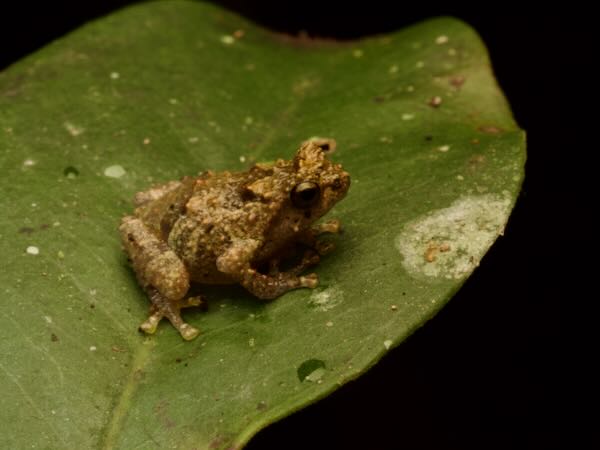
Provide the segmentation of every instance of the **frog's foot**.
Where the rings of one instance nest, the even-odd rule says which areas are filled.
[[[304,234],[299,237],[298,242],[306,246],[315,250],[321,256],[325,255],[331,252],[335,247],[334,243],[318,240],[318,237],[324,234],[335,234],[340,233],[342,229],[340,221],[336,219],[333,219],[306,230]]]
[[[281,261],[279,258],[272,258],[269,262],[269,268],[268,275],[271,277],[277,277],[279,274],[284,273],[288,274],[291,276],[297,276],[310,267],[314,266],[318,264],[320,260],[320,254],[318,249],[314,249],[310,248],[305,251],[302,258],[299,263],[295,266],[284,272],[281,271],[279,266]]]
[[[335,245],[333,242],[317,241],[316,240],[314,247],[314,248],[318,254],[318,255],[322,256],[326,255],[330,253],[335,249]]]
[[[300,276],[290,271],[278,273],[274,275],[264,275],[251,268],[247,268],[242,272],[240,284],[257,297],[263,299],[273,299],[291,290],[304,287],[315,288],[318,284],[318,276],[313,273],[304,276]]]
[[[298,275],[304,271],[308,268],[314,266],[318,264],[320,260],[320,252],[312,249],[309,249],[305,251],[302,259],[298,265],[286,272],[293,275]],[[312,287],[311,285],[307,287]]]
[[[157,291],[153,291],[150,296],[152,303],[150,310],[150,315],[146,321],[140,325],[139,329],[149,334],[153,334],[156,330],[158,324],[163,317],[166,317],[171,323],[180,333],[185,340],[192,340],[199,334],[199,330],[183,321],[181,317],[181,309],[189,307],[199,306],[203,303],[201,297],[190,297],[174,301],[169,300]]]
[[[299,276],[300,282],[302,287],[315,288],[318,284],[319,280],[317,274],[315,273],[310,273],[310,274],[303,276]]]
[[[312,228],[313,234],[316,236],[326,233],[335,234],[340,233],[342,229],[341,222],[337,219],[333,219],[326,222],[319,224]]]

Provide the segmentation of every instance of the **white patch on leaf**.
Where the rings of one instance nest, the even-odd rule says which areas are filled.
[[[328,287],[327,289],[316,292],[314,290],[310,297],[309,301],[309,305],[315,308],[316,310],[325,312],[330,310],[334,308],[340,304],[343,300],[343,292],[339,288],[335,287]]]
[[[508,217],[511,202],[508,198],[490,194],[461,197],[448,207],[430,212],[405,225],[404,230],[395,238],[395,245],[403,257],[403,266],[408,273],[416,277],[460,279],[471,273],[487,250],[498,236],[502,234]]]
[[[124,168],[122,166],[118,165],[114,165],[107,167],[104,171],[104,175],[111,178],[119,178],[123,176],[126,172]]]
[[[39,248],[35,246],[28,246],[26,249],[26,253],[30,254],[31,255],[38,255],[39,253]]]

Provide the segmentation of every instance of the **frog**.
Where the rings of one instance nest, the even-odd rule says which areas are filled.
[[[331,161],[330,156],[337,144],[332,138],[316,138],[302,142],[291,160],[279,159],[269,163],[256,163],[245,171],[209,171],[160,184],[134,195],[134,214],[123,216],[119,228],[122,245],[138,281],[150,300],[150,315],[138,328],[147,335],[155,333],[160,322],[164,317],[174,326],[184,340],[190,341],[198,336],[201,331],[182,319],[181,312],[183,308],[206,306],[204,295],[190,295],[191,286],[239,284],[260,300],[272,300],[296,288],[314,288],[319,284],[316,272],[304,274],[334,248],[333,242],[320,239],[323,234],[337,234],[342,230],[340,220],[334,219],[317,223],[332,207],[346,196],[350,185],[350,175],[340,165]]]

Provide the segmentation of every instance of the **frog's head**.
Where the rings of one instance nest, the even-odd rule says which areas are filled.
[[[270,242],[269,249],[276,249],[287,243],[297,234],[307,228],[327,212],[346,195],[350,185],[350,178],[348,173],[342,169],[341,165],[332,163],[327,156],[335,147],[335,141],[328,139],[306,141],[302,144],[291,161],[278,160],[273,164],[256,164],[250,171],[250,183],[243,186],[243,196],[262,205],[264,210],[261,214],[267,219],[269,229],[264,231],[265,238]]]
[[[335,149],[335,141],[327,139],[305,141],[298,150],[293,160],[294,179],[295,183],[289,193],[292,207],[301,210],[306,222],[312,223],[325,214],[339,201],[346,195],[350,185],[350,177],[340,164],[334,164],[328,159],[328,155]]]

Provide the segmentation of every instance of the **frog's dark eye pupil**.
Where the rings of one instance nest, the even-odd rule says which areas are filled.
[[[306,202],[310,202],[311,200],[315,198],[317,189],[312,187],[310,188],[301,190],[297,192],[298,193],[296,194],[300,196],[302,201]]]
[[[296,207],[301,209],[308,208],[313,205],[318,201],[320,194],[320,189],[317,183],[311,182],[302,182],[294,187],[291,193],[291,198],[292,202]]]

